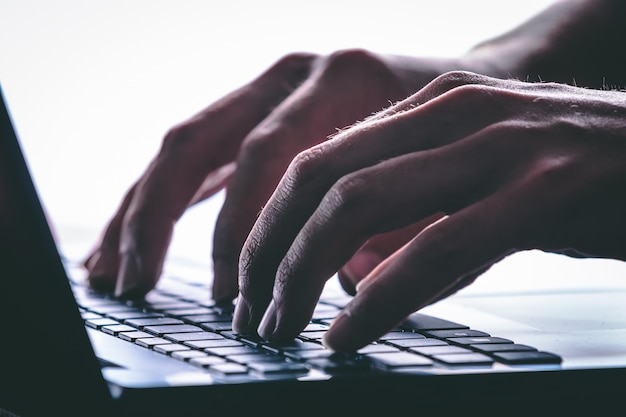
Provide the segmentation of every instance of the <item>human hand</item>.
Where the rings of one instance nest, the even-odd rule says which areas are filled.
[[[365,122],[342,132],[332,139],[301,153],[293,160],[255,224],[243,248],[240,263],[240,293],[233,324],[238,333],[258,333],[267,340],[293,339],[308,323],[325,282],[370,239],[441,213],[445,214],[385,260],[358,284],[355,296],[333,323],[325,338],[326,346],[339,351],[354,351],[381,336],[413,312],[463,287],[483,270],[514,251],[534,248],[548,251],[625,259],[626,207],[626,96],[623,92],[590,90],[563,85],[500,80],[470,73],[454,72],[441,76],[414,95]]]
[[[285,57],[254,81],[213,104],[189,120],[173,128],[164,138],[162,148],[144,173],[128,192],[94,251],[85,262],[92,287],[126,297],[141,297],[156,285],[176,221],[188,207],[210,196],[227,185],[226,198],[215,227],[213,296],[217,301],[230,300],[237,295],[237,268],[240,249],[260,209],[264,205],[290,161],[297,153],[324,140],[332,133],[389,105],[390,101],[402,99],[447,69],[456,68],[459,64],[450,60],[432,60],[381,56],[358,50],[348,50],[325,56],[296,54]],[[374,241],[368,253],[382,259],[406,241],[408,234],[396,233]],[[341,276],[348,291],[374,266],[361,263]]]

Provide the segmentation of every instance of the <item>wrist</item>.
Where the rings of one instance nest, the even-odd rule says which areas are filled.
[[[620,50],[626,33],[626,26],[621,23],[626,12],[626,2],[614,0],[570,0],[557,2],[543,12],[507,33],[481,43],[477,45],[461,58],[467,67],[476,68],[476,72],[500,78],[512,78],[534,81],[553,81],[595,88],[604,88],[607,84],[622,86],[626,84],[626,65],[621,58]]]

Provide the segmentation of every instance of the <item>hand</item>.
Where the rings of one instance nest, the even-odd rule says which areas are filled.
[[[176,221],[188,207],[210,196],[227,185],[226,198],[215,228],[213,297],[217,300],[232,300],[237,294],[237,271],[240,249],[260,209],[264,205],[290,161],[297,153],[325,140],[337,130],[364,118],[413,92],[444,71],[459,66],[457,62],[381,56],[358,50],[349,50],[322,57],[308,54],[296,54],[285,57],[254,81],[213,104],[189,120],[173,128],[165,137],[160,151],[142,176],[128,192],[94,251],[85,262],[89,275],[89,282],[96,289],[115,292],[118,297],[141,297],[156,285]],[[380,258],[385,257],[409,238],[399,233],[379,240],[368,253]],[[349,290],[374,266],[361,263],[343,275],[343,281]]]
[[[240,294],[233,325],[239,333],[259,332],[264,338],[277,340],[294,338],[307,324],[326,280],[351,258],[370,239],[433,216],[438,219],[387,258],[358,284],[356,294],[324,337],[328,347],[340,351],[354,351],[389,331],[409,314],[462,287],[483,270],[514,251],[534,248],[548,251],[625,259],[626,212],[626,95],[622,92],[591,90],[550,83],[530,83],[492,78],[456,71],[440,77],[409,98],[321,144],[298,154],[260,215],[243,247],[240,265]]]

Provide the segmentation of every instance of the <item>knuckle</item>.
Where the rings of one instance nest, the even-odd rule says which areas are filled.
[[[285,185],[291,190],[298,189],[319,179],[321,174],[325,172],[325,164],[324,152],[320,150],[320,147],[314,147],[299,153],[294,157],[287,170],[285,176]]]
[[[470,84],[476,84],[482,82],[484,78],[483,76],[473,73],[465,71],[451,71],[441,75],[433,80],[432,84],[438,88],[442,92],[451,90],[456,88],[462,86]]]
[[[281,147],[279,142],[281,138],[274,130],[267,128],[269,129],[257,130],[246,138],[241,145],[239,159],[242,161],[254,161],[263,162],[273,155],[275,155],[280,151]]]
[[[378,55],[367,50],[355,48],[336,51],[326,57],[324,65],[324,72],[326,76],[354,76],[354,72],[355,68],[364,73],[370,72],[377,73],[384,72],[391,73],[390,69]]]
[[[374,195],[371,182],[367,177],[358,173],[354,173],[343,177],[337,181],[325,196],[321,206],[326,212],[326,216],[334,216],[351,215],[356,212],[362,211],[371,206]]]
[[[187,121],[173,127],[167,132],[162,142],[161,153],[168,154],[178,152],[182,150],[187,149],[195,143],[198,138],[194,124],[192,121]]]
[[[272,66],[272,70],[275,70],[281,72],[286,71],[290,72],[295,70],[296,71],[300,69],[308,69],[312,61],[317,58],[317,55],[309,53],[302,53],[294,52],[283,56]]]
[[[577,173],[581,171],[580,161],[582,158],[571,155],[566,156],[562,155],[555,157],[552,155],[547,155],[537,159],[532,169],[531,179],[539,184],[542,184],[547,194],[551,190],[558,190],[561,192],[569,188],[567,185],[571,183],[573,178],[575,178]]]
[[[494,87],[504,82],[497,80],[481,75],[464,71],[452,71],[443,74],[435,79],[430,85],[431,93],[434,96],[439,96],[447,93],[473,100],[487,97],[494,96],[495,91],[503,91]]]
[[[498,95],[496,90],[493,87],[480,84],[466,84],[457,87],[450,91],[450,96],[465,103],[476,105],[483,105],[495,101]]]
[[[277,79],[279,80],[291,89],[292,89],[310,74],[314,62],[318,59],[318,55],[307,53],[290,53],[277,60],[263,75],[275,81]]]

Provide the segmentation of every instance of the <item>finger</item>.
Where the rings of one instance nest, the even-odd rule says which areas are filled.
[[[119,249],[118,245],[124,216],[132,200],[136,184],[127,193],[117,211],[105,229],[100,241],[83,262],[83,266],[89,271],[88,278],[89,285],[97,291],[114,293],[119,267]],[[213,195],[225,185],[236,168],[236,164],[234,162],[224,166],[209,174],[200,188],[190,202],[190,206],[199,202]]]
[[[422,230],[433,222],[441,217],[440,213],[400,229],[378,235],[373,237],[367,241],[338,272],[338,277],[341,284],[345,291],[350,295],[354,295],[356,288],[360,281],[364,278],[377,266],[385,259],[391,255],[413,238]]]
[[[418,235],[389,265],[367,281],[331,326],[324,339],[325,345],[336,351],[349,352],[357,350],[400,323],[411,313],[433,302],[464,282],[465,278],[495,263],[520,246],[525,222],[519,220],[518,214],[527,219],[520,211],[529,195],[510,189],[505,192],[493,195],[454,214]]]
[[[400,228],[440,212],[451,213],[466,206],[498,189],[507,178],[497,174],[503,171],[502,167],[514,167],[514,163],[506,152],[500,152],[501,143],[490,140],[493,133],[488,130],[462,141],[434,150],[415,153],[395,158],[346,176],[333,186],[297,236],[278,268],[274,286],[272,312],[268,309],[259,328],[259,334],[268,339],[288,339],[294,337],[308,321],[325,281],[359,249],[371,236]],[[500,159],[490,158],[479,166],[463,162],[478,160],[486,155],[501,155]],[[451,173],[450,167],[456,167]]]
[[[82,263],[89,272],[87,279],[90,286],[98,291],[111,293],[114,291],[119,265],[119,258],[118,245],[120,238],[120,232],[124,214],[127,210],[132,200],[136,184],[129,189],[124,197],[120,206],[106,228],[100,240],[100,242],[88,257]]]
[[[191,206],[208,198],[216,194],[220,190],[224,188],[236,170],[236,164],[234,161],[227,164],[210,173],[199,188],[189,204]]]
[[[473,283],[477,278],[491,268],[491,264],[488,265],[466,274],[450,287],[436,297],[431,303],[435,303],[448,297],[454,294]],[[366,286],[376,279],[379,274],[386,268],[398,259],[402,252],[408,244],[407,244],[388,257],[375,268],[363,279],[359,283],[356,288],[357,292],[364,290]]]
[[[467,273],[450,287],[448,288],[435,299],[430,303],[435,303],[451,296],[457,293],[475,282],[477,278],[489,270],[494,264],[490,263],[470,273]]]
[[[233,298],[238,292],[238,265],[241,248],[259,212],[268,199],[292,158],[299,152],[324,140],[339,127],[345,126],[382,108],[389,99],[397,99],[406,93],[382,63],[374,57],[362,52],[349,52],[342,55],[333,56],[320,63],[307,81],[303,84],[248,135],[237,160],[237,171],[229,183],[224,204],[216,222],[213,249],[214,271],[213,297],[218,300]],[[260,280],[253,296],[268,300],[271,295],[271,280]]]
[[[172,129],[164,139],[162,148],[138,183],[125,213],[121,214],[122,219],[118,242],[105,242],[112,247],[118,246],[120,255],[115,294],[118,296],[132,297],[141,296],[154,287],[162,269],[162,265],[175,223],[188,206],[207,194],[207,190],[216,190],[216,183],[226,179],[222,168],[233,162],[246,135],[307,76],[316,57],[312,55],[293,55],[279,62],[254,81],[213,104],[188,121]],[[208,179],[217,180],[202,191],[203,183]],[[213,172],[219,173],[210,177]]]
[[[412,152],[439,147],[454,142],[504,118],[510,109],[501,103],[494,93],[498,90],[492,87],[470,86],[459,91],[453,90],[416,108],[381,119],[365,123],[342,133],[331,140],[299,154],[293,161],[256,222],[241,252],[240,269],[240,286],[248,288],[239,299],[240,305],[254,311],[245,317],[248,329],[259,323],[263,313],[269,302],[269,297],[252,299],[260,294],[267,294],[276,276],[276,270],[299,231],[312,214],[332,185],[343,176],[387,159]],[[462,122],[452,124],[449,116],[455,114]],[[407,101],[421,101],[419,93]],[[459,81],[454,78],[453,86]]]

